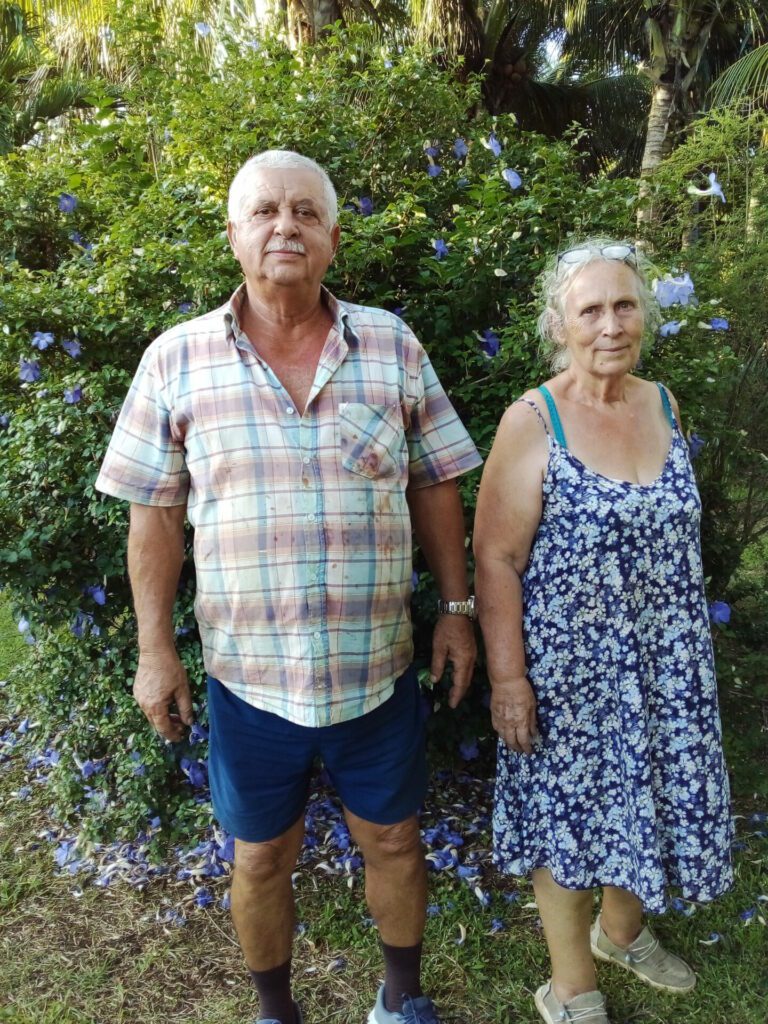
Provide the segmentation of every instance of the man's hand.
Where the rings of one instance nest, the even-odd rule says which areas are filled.
[[[522,676],[493,685],[490,706],[493,727],[510,750],[520,753],[532,754],[533,750],[533,742],[539,737],[536,721],[536,699],[527,677]]]
[[[186,671],[173,647],[166,650],[140,654],[133,690],[134,696],[149,721],[158,733],[170,741],[177,742],[184,738],[186,726],[191,726],[194,720],[191,696]],[[177,714],[169,710],[175,704]]]
[[[451,661],[453,666],[452,685],[448,699],[450,708],[456,708],[464,696],[470,684],[477,651],[473,624],[466,615],[445,615],[439,616],[433,632],[432,657],[430,669],[432,681],[437,682],[442,676],[445,670],[447,661]]]

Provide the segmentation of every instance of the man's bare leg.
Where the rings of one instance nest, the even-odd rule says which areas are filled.
[[[233,920],[244,956],[259,994],[262,1018],[279,1020],[283,1024],[293,1024],[294,1017],[290,985],[290,965],[295,919],[295,910],[291,879],[302,843],[304,831],[304,815],[284,834],[268,842],[254,843],[236,840],[231,909]]]

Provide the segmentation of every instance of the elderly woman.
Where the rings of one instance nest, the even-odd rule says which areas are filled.
[[[699,534],[700,502],[674,398],[665,387],[633,376],[644,338],[659,320],[640,256],[633,245],[593,239],[558,254],[542,278],[544,306],[539,328],[556,376],[514,403],[504,414],[481,484],[476,518],[477,596],[491,683],[493,724],[500,736],[494,822],[495,856],[502,871],[531,876],[552,963],[552,979],[536,991],[536,1005],[544,1021],[609,1024],[604,1001],[597,987],[593,956],[629,970],[656,988],[679,993],[694,988],[696,976],[684,961],[664,949],[643,922],[643,911],[664,912],[669,884],[693,901],[712,900],[731,884],[729,794],[722,753],[713,658],[703,584]],[[602,911],[590,929],[594,887],[603,887]]]

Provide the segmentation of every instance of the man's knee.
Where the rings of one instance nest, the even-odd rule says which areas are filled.
[[[415,818],[391,825],[371,826],[363,848],[364,855],[369,866],[392,861],[421,860],[423,855],[418,824]]]
[[[285,836],[277,839],[259,843],[252,843],[236,840],[235,851],[234,875],[239,883],[253,886],[275,883],[291,877],[296,861],[296,852],[294,844],[286,841]]]

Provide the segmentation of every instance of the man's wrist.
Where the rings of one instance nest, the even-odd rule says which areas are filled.
[[[461,600],[446,600],[439,598],[437,602],[437,609],[439,614],[444,615],[463,615],[474,621],[476,617],[475,602],[474,595],[470,595],[468,598]]]

